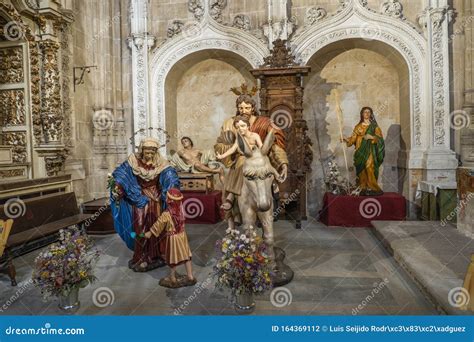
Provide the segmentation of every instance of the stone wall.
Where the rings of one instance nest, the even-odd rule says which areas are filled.
[[[330,157],[334,156],[340,167],[341,174],[348,177],[351,181],[355,179],[355,171],[353,165],[354,147],[346,148],[346,152],[349,169],[349,176],[346,172],[344,157],[343,146],[340,142],[340,132],[336,108],[336,91],[340,93],[340,102],[343,112],[343,136],[350,136],[354,127],[359,121],[360,109],[365,106],[372,107],[378,123],[386,140],[386,156],[379,178],[382,188],[388,192],[399,192],[398,173],[397,162],[400,149],[400,145],[404,143],[401,139],[400,104],[404,99],[400,96],[398,71],[389,60],[379,53],[363,49],[349,49],[320,64],[322,60],[315,60],[311,63],[312,71],[306,82],[304,102],[304,116],[308,123],[309,129],[308,133],[313,142],[314,156],[310,184],[311,189],[308,195],[308,208],[311,216],[316,216],[321,207],[324,190],[324,175],[327,170],[327,163]]]
[[[75,20],[72,26],[73,50],[72,66],[97,66],[84,75],[84,84],[77,85],[73,100],[73,109],[74,115],[72,137],[73,149],[65,171],[73,174],[74,186],[80,200],[86,201],[106,195],[106,181],[107,173],[111,172],[117,164],[124,160],[130,150],[129,138],[132,136],[130,67],[130,55],[126,39],[129,35],[130,25],[128,15],[128,1],[124,0],[102,1],[96,0],[74,1]]]
[[[63,90],[66,83],[70,89],[70,130],[66,130],[69,153],[63,169],[73,175],[75,189],[81,201],[105,195],[106,175],[132,151],[128,139],[133,137],[132,74],[132,61],[127,39],[131,33],[130,0],[84,0],[71,2],[74,20],[58,40],[68,39],[69,43],[58,56],[69,67],[59,70]],[[390,136],[395,129],[401,131],[401,139],[391,145],[382,175],[382,183],[387,190],[400,191],[400,187],[393,182],[403,165],[397,164],[397,150],[402,152],[409,149],[409,129],[402,129],[407,120],[408,104],[406,91],[395,86],[403,83],[407,76],[400,64],[383,51],[369,48],[370,41],[364,46],[341,46],[341,53],[330,51],[311,61],[313,71],[307,79],[304,114],[309,123],[311,138],[315,144],[314,171],[311,182],[321,184],[320,158],[324,159],[331,150],[335,152],[341,166],[343,165],[334,114],[334,88],[340,89],[345,117],[344,134],[349,134],[356,120],[360,107],[367,104],[373,107],[385,134]],[[196,146],[210,148],[222,120],[234,112],[234,96],[227,89],[244,81],[251,81],[248,63],[230,54],[216,54],[209,51],[180,62],[180,70],[173,69],[166,81],[166,125],[174,137],[169,148],[174,149],[188,118],[196,115],[193,111],[204,111],[205,124],[193,125],[187,133],[195,138]],[[472,74],[467,73],[466,59],[472,60],[472,54],[466,53],[466,34],[470,32],[472,9],[467,9],[468,0],[452,0],[451,5],[456,11],[450,42],[452,65],[450,71],[452,111],[462,109],[466,102],[464,92]],[[188,5],[199,1],[177,0],[151,0],[147,22],[147,32],[156,38],[155,48],[170,40],[176,32],[175,28],[196,21],[200,7]],[[238,27],[249,32],[266,45],[265,31],[269,15],[266,1],[242,0],[212,1],[226,6],[214,6],[212,16],[221,24]],[[308,14],[312,8],[323,8],[327,17],[340,10],[341,1],[324,0],[292,0],[288,18],[295,25],[296,35],[306,25],[312,25]],[[406,20],[416,26],[417,17],[428,4],[428,0],[420,1],[400,0]],[[83,66],[98,66],[85,74],[84,81],[73,92],[72,68]],[[38,171],[29,176],[34,177],[47,174],[45,161],[32,154],[33,163]],[[454,131],[451,144],[457,153],[461,153],[460,131]],[[320,205],[320,196],[310,194],[311,214],[315,215]],[[379,12],[386,0],[368,0],[368,8]],[[24,21],[37,33],[38,28],[30,15],[23,15]],[[323,117],[314,117],[311,104],[323,109]],[[316,137],[317,131],[323,146],[320,153]],[[44,1],[56,5],[60,2]]]

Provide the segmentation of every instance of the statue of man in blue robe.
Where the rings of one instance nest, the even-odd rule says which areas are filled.
[[[136,272],[145,272],[164,265],[159,246],[159,240],[154,236],[149,239],[143,237],[148,232],[166,206],[166,194],[169,189],[180,187],[179,179],[175,169],[164,159],[160,155],[159,150],[160,144],[155,138],[146,138],[140,144],[138,153],[132,153],[125,162],[118,166],[112,174],[109,183],[111,199],[111,209],[113,216],[115,230],[133,252],[133,256],[129,263],[129,267]]]

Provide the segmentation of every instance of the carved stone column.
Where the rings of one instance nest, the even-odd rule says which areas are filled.
[[[133,105],[134,127],[134,132],[141,131],[134,136],[135,140],[135,145],[137,145],[141,139],[147,136],[149,125],[150,127],[149,108],[148,53],[155,42],[155,37],[151,36],[147,33],[147,24],[148,0],[131,0],[130,6],[131,26],[131,35],[128,39],[129,46],[132,51],[132,71],[133,93]]]
[[[278,39],[287,40],[293,32],[294,26],[289,17],[289,7],[288,0],[267,0],[267,5],[268,21],[263,27],[264,31],[264,35],[267,36],[269,49],[273,49],[273,42]]]
[[[474,19],[474,3],[470,0],[464,0],[464,25],[465,61],[465,76],[464,103],[462,112],[459,114],[463,115],[461,124],[465,126],[462,131],[461,140],[461,158],[463,167],[474,169],[474,60],[473,56],[474,50]]]
[[[463,108],[459,113],[460,124],[464,126],[461,132],[461,153],[462,167],[459,168],[457,176],[458,186],[459,208],[457,218],[457,225],[459,230],[474,238],[474,134],[474,62],[473,58],[474,54],[474,19],[474,3],[470,0],[464,0],[464,22],[465,66],[465,76],[464,103]]]
[[[424,158],[424,178],[427,180],[449,180],[454,181],[455,177],[455,170],[457,166],[457,160],[450,146],[451,141],[450,116],[450,76],[449,65],[450,61],[449,54],[449,33],[448,28],[453,12],[447,4],[447,0],[429,0],[430,5],[418,18],[421,26],[424,28],[428,43],[428,50],[426,55],[428,59],[426,64],[429,68],[428,77],[428,90],[426,95],[426,99],[428,104],[430,132],[429,141]]]

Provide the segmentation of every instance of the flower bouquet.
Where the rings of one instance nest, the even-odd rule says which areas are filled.
[[[99,257],[99,251],[93,248],[92,240],[76,226],[65,230],[60,230],[60,234],[59,241],[50,245],[46,250],[42,252],[36,257],[32,278],[34,285],[40,289],[44,299],[48,299],[52,297],[59,297],[61,307],[61,300],[70,297],[71,295],[76,296],[80,287],[84,287],[96,280],[96,278],[93,273],[93,268]],[[74,311],[80,307],[77,298],[73,306],[77,306]],[[63,310],[73,309],[75,308],[63,308]]]
[[[111,193],[111,194],[116,206],[118,207],[119,205],[119,201],[122,195],[122,192],[120,187],[116,182],[113,176],[109,173],[107,176],[107,187]]]
[[[270,275],[271,271],[271,262],[267,255],[267,247],[263,242],[262,238],[256,236],[255,231],[247,234],[242,234],[237,230],[228,228],[224,238],[216,242],[217,251],[221,258],[214,267],[214,273],[217,278],[216,287],[226,287],[230,289],[233,296],[237,299],[236,308],[243,310],[253,310],[254,304],[252,298],[253,294],[260,294],[272,288],[272,283]],[[247,298],[248,305],[239,305],[239,299]]]

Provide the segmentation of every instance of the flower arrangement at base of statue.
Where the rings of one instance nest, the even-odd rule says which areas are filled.
[[[325,178],[325,183],[327,191],[335,195],[357,195],[353,192],[356,188],[348,179],[342,176],[340,172],[339,167],[334,157],[332,157],[327,163],[327,172]]]
[[[253,294],[261,294],[272,288],[271,273],[271,263],[267,253],[267,247],[264,243],[262,238],[257,236],[255,232],[251,232],[244,234],[235,229],[227,228],[226,234],[222,240],[218,240],[216,244],[217,251],[220,258],[218,262],[214,267],[214,274],[217,278],[216,287],[221,288],[225,287],[230,289],[236,301],[235,306],[238,311],[250,311],[254,309]]]
[[[84,233],[76,227],[60,230],[59,241],[50,245],[46,250],[42,252],[36,257],[32,278],[34,285],[39,288],[45,300],[54,297],[59,298],[59,307],[64,311],[71,313],[79,310],[78,292],[79,288],[84,287],[96,280],[93,270],[94,266],[100,255],[99,251],[94,248],[92,240]]]

